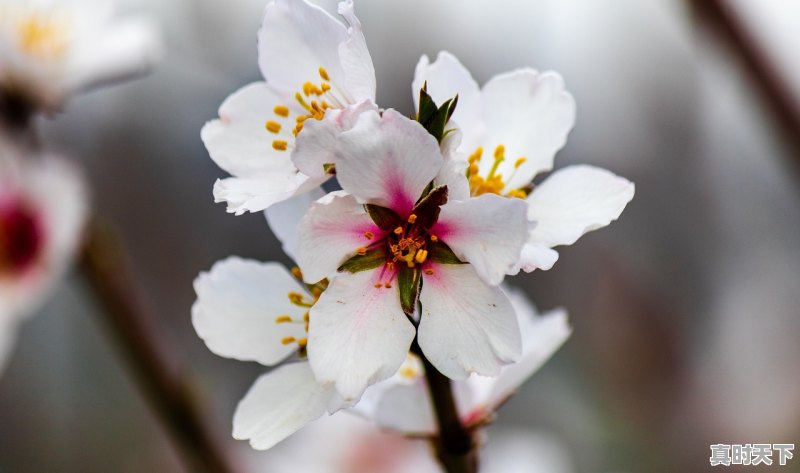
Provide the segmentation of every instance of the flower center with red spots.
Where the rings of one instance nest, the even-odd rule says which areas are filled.
[[[43,234],[41,222],[36,214],[22,202],[16,198],[5,202],[0,202],[0,276],[17,274],[26,271],[40,256],[43,246]]]

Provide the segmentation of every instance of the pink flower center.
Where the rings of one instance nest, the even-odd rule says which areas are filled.
[[[0,276],[17,274],[25,272],[38,259],[43,249],[44,235],[41,223],[37,215],[19,200],[14,198],[4,202],[0,202]]]

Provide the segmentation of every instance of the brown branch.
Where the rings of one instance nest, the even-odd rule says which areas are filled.
[[[789,151],[796,171],[800,171],[800,110],[794,102],[788,85],[746,26],[742,23],[730,3],[722,0],[689,0],[689,4],[698,19],[708,27],[714,30],[738,58],[761,94],[783,136],[784,140],[790,147]]]
[[[169,368],[166,344],[161,337],[156,337],[154,331],[147,329],[148,314],[136,293],[132,278],[126,269],[121,247],[109,229],[94,221],[89,225],[87,242],[81,256],[80,265],[90,286],[94,291],[104,311],[104,318],[144,395],[177,445],[189,471],[211,473],[234,473],[238,472],[207,427],[187,386]]]
[[[435,413],[439,435],[432,440],[439,460],[445,468],[446,473],[477,473],[477,458],[476,443],[472,432],[461,423],[452,389],[451,380],[439,372],[424,355],[415,339],[412,346],[412,351],[422,359],[426,376],[426,381]]]

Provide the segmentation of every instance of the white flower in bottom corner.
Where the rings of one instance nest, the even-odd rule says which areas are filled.
[[[0,5],[0,96],[6,95],[37,108],[58,109],[69,95],[101,84],[119,80],[147,72],[160,55],[160,45],[154,27],[143,20],[114,20],[112,2],[99,0],[1,0]]]
[[[634,194],[634,184],[603,169],[586,165],[570,166],[557,171],[538,185],[531,183],[538,174],[552,169],[556,152],[562,148],[575,121],[575,101],[565,89],[562,77],[554,72],[540,73],[528,67],[494,76],[480,89],[465,67],[450,53],[441,52],[433,64],[424,55],[418,63],[413,84],[414,99],[417,104],[419,91],[425,83],[429,94],[438,104],[458,95],[458,106],[452,118],[462,135],[459,151],[467,169],[471,195],[495,194],[525,200],[529,206],[528,217],[536,222],[518,265],[512,270],[512,274],[519,270],[550,269],[559,257],[554,246],[573,244],[585,233],[605,226],[617,219]]]
[[[12,348],[19,322],[38,307],[66,271],[78,247],[87,211],[87,196],[82,177],[69,163],[53,157],[27,157],[23,161],[14,150],[0,147],[0,368]]]
[[[511,397],[522,384],[544,365],[569,337],[571,332],[566,313],[563,309],[554,310],[543,315],[538,315],[534,307],[519,289],[506,288],[507,292],[516,311],[522,335],[522,356],[519,362],[504,367],[497,377],[487,377],[474,374],[465,380],[455,382],[454,387],[457,407],[462,421],[467,426],[479,427],[492,420],[495,411]],[[398,374],[406,379],[383,385],[378,389],[367,392],[355,411],[362,415],[375,421],[378,425],[405,433],[427,435],[435,434],[437,430],[434,414],[424,377],[424,372],[420,369],[402,371]]]
[[[375,73],[359,20],[355,15],[352,0],[339,2],[338,10],[347,24],[342,23],[320,8],[303,0],[275,0],[266,7],[263,23],[258,35],[259,65],[265,81],[249,84],[228,97],[219,109],[220,118],[206,124],[200,134],[214,162],[233,177],[216,181],[214,188],[215,202],[227,202],[229,212],[239,214],[264,210],[274,204],[315,188],[331,177],[332,146],[340,132],[349,128],[361,112],[375,108]]]

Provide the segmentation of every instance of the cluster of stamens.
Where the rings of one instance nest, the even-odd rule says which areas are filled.
[[[0,7],[0,18],[4,17],[12,19],[11,27],[15,29],[19,47],[24,54],[41,59],[51,59],[61,56],[67,48],[68,42],[68,29],[66,23],[54,15],[37,12],[21,12],[12,10],[8,7],[4,8]]]
[[[305,112],[296,116],[291,136],[295,137],[302,131],[305,121],[311,119],[322,120],[327,110],[333,108],[343,108],[348,101],[343,98],[344,94],[337,90],[331,83],[329,74],[323,66],[317,70],[322,81],[318,84],[308,82],[304,83],[301,91],[296,92],[294,97],[296,101]],[[268,120],[265,124],[266,130],[275,135],[280,135],[285,126],[280,123],[289,118],[290,108],[284,105],[277,105],[273,111],[276,119]],[[275,139],[272,144],[273,150],[284,151],[289,148],[289,141],[285,139]]]
[[[275,323],[280,324],[288,323],[301,324],[302,322],[306,334],[308,333],[310,317],[310,310],[317,301],[328,285],[328,280],[325,279],[314,285],[308,285],[309,289],[309,294],[304,294],[296,292],[289,292],[287,296],[292,305],[306,309],[300,321],[287,314],[276,317]],[[299,353],[304,354],[308,341],[307,337],[303,337],[298,339],[293,336],[286,336],[280,340],[283,345],[297,344]],[[302,283],[302,274],[299,268],[295,267],[292,270],[292,274],[296,279]]]
[[[470,187],[471,195],[476,196],[489,193],[501,195],[506,187],[506,181],[502,174],[498,173],[497,171],[501,163],[505,161],[505,146],[501,144],[496,147],[494,153],[494,161],[492,166],[489,171],[488,175],[484,177],[479,174],[479,165],[483,155],[483,147],[478,147],[468,159],[469,166],[466,172]],[[522,189],[511,189],[504,194],[509,197],[526,198],[528,194],[526,190]],[[514,164],[514,171],[508,179],[509,181],[513,178],[516,171],[526,161],[526,157],[519,157]]]

